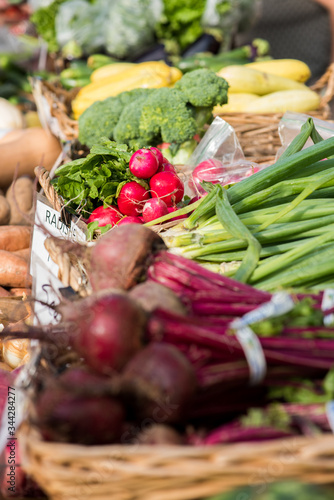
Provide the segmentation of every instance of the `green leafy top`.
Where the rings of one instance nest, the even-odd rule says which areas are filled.
[[[110,141],[106,138],[102,138],[100,143],[93,146],[87,157],[78,159],[65,164],[59,167],[56,171],[56,177],[53,179],[52,184],[57,192],[64,200],[68,209],[81,214],[86,217],[98,206],[102,204],[111,206],[125,182],[134,180],[134,177],[129,170],[128,166],[132,151],[125,145]]]

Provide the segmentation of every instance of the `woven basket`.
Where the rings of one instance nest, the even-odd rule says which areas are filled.
[[[323,436],[315,438],[303,437],[296,437],[268,442],[239,444],[209,447],[122,445],[86,446],[44,442],[36,430],[25,423],[20,429],[18,436],[23,467],[39,484],[52,500],[156,500],[194,500],[227,491],[240,486],[261,484],[290,479],[300,480],[309,483],[329,483],[334,481],[334,436]]]
[[[246,158],[257,163],[268,163],[274,161],[277,151],[281,147],[281,143],[278,131],[278,125],[283,115],[279,113],[271,114],[227,113],[220,116],[234,128]],[[59,85],[37,80],[34,83],[34,95],[36,97],[37,106],[40,100],[37,96],[43,96],[49,104],[51,116],[57,120],[61,137],[62,139],[71,141],[78,138],[78,122],[71,118],[71,102],[79,89],[67,91]],[[329,104],[332,100],[334,96],[334,62],[328,68],[325,74],[311,87],[314,91],[318,92],[321,97],[319,109],[308,114],[319,119],[328,120],[331,116],[331,112]],[[37,108],[43,113],[41,106]]]

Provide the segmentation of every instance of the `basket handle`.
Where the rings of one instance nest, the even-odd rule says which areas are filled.
[[[55,190],[51,183],[51,179],[49,173],[43,166],[38,166],[34,168],[34,172],[40,184],[44,191],[46,197],[54,209],[60,212],[62,220],[67,224],[69,223],[69,218],[62,199]]]
[[[313,90],[318,92],[322,90],[326,87],[325,91],[321,98],[320,107],[324,107],[333,99],[334,95],[334,62],[329,65],[329,66],[324,74],[319,78],[315,84],[310,87]]]

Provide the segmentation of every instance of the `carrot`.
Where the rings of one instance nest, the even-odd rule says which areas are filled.
[[[14,252],[22,249],[29,248],[30,244],[31,234],[31,227],[27,226],[3,225],[5,226],[0,226],[0,250],[5,250],[10,252]]]
[[[31,284],[31,277],[29,274],[28,265],[27,261],[23,258],[14,254],[14,253],[4,250],[0,250],[0,286],[5,287],[29,287]]]

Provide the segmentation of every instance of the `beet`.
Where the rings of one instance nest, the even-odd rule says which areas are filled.
[[[150,427],[142,430],[135,438],[135,442],[142,444],[149,445],[179,445],[184,444],[184,438],[173,428],[169,426],[165,425],[158,424],[154,424]]]
[[[119,440],[122,432],[125,413],[123,406],[116,398],[108,397],[100,397],[81,396],[71,392],[71,388],[66,389],[62,386],[58,386],[54,383],[51,387],[46,387],[37,399],[36,408],[36,424],[45,440],[50,441],[64,442],[95,445],[113,443]]]
[[[158,283],[151,281],[146,281],[135,286],[130,292],[129,295],[141,305],[147,312],[151,312],[158,308],[168,310],[178,314],[186,314],[186,309],[177,296],[168,288]]]
[[[153,342],[140,351],[126,366],[123,375],[123,382],[128,385],[128,389],[133,395],[131,402],[133,406],[131,413],[138,419],[152,418],[155,423],[169,423],[178,422],[184,419],[187,408],[195,392],[197,383],[194,369],[185,356],[173,345],[157,342]]]
[[[106,289],[115,288],[126,290],[133,287],[145,277],[147,268],[150,263],[151,254],[166,247],[160,236],[148,228],[138,224],[127,224],[116,228],[100,237],[95,245],[91,249],[89,261],[87,267],[90,282],[93,289],[97,291]]]
[[[116,291],[110,292],[109,291],[91,296],[72,302],[61,304],[58,309],[62,315],[63,321],[69,325],[69,340],[70,344],[78,354],[85,358],[87,365],[100,373],[111,374],[120,370],[137,351],[141,349],[146,319],[146,315],[142,308],[125,293]]]

